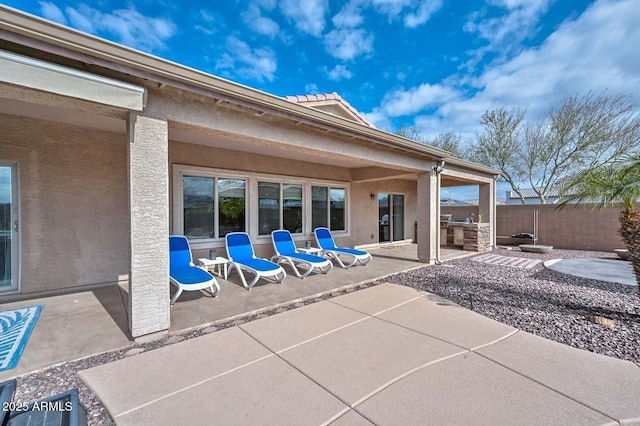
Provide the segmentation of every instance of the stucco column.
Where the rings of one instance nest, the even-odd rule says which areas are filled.
[[[167,121],[149,117],[132,112],[128,118],[128,160],[131,266],[129,284],[129,326],[133,338],[169,329],[169,301],[168,250],[169,220],[168,129]]]
[[[489,223],[489,245],[491,248],[495,247],[495,210],[496,199],[495,188],[495,183],[487,183],[485,184],[479,184],[479,216],[478,220],[484,223]]]
[[[417,187],[417,208],[418,238],[417,251],[418,261],[431,264],[435,262],[437,245],[440,242],[436,240],[437,232],[437,227],[439,224],[439,219],[437,216],[437,184],[438,178],[435,173],[430,171],[418,174]]]

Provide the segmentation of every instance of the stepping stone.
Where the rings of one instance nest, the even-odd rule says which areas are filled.
[[[175,336],[171,336],[166,342],[166,344],[172,344],[180,342],[184,340],[185,339],[184,336],[176,335]]]
[[[506,266],[524,269],[530,269],[534,267],[542,261],[538,259],[531,259],[514,257],[497,255],[489,254],[477,256],[471,258],[471,260],[484,263],[497,265],[502,266]]]
[[[544,254],[551,253],[553,250],[553,246],[546,245],[528,244],[521,244],[523,245],[519,245],[520,250],[525,252],[538,253]]]

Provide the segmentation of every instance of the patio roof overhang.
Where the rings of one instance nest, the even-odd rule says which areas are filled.
[[[445,161],[482,175],[497,175],[497,170],[453,158],[449,152],[428,146],[394,134],[337,117],[330,114],[288,101],[279,97],[147,54],[78,31],[22,12],[0,4],[0,47],[68,66],[80,68],[90,72],[147,86],[162,89],[169,86],[211,98],[220,103],[226,103],[253,110],[256,115],[270,115],[346,138],[369,143],[434,161]]]

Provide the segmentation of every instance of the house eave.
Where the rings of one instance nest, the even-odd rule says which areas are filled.
[[[437,161],[445,160],[450,163],[482,173],[499,174],[496,170],[451,157],[448,151],[428,146],[394,134],[337,117],[296,104],[271,94],[230,81],[72,29],[0,4],[0,40],[21,44],[39,50],[79,61],[89,65],[110,69],[154,82],[160,86],[169,85],[185,90],[194,92],[234,104],[306,124],[319,129],[374,143],[386,147],[403,151]]]

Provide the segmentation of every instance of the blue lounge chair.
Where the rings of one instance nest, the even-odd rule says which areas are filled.
[[[271,233],[274,248],[276,253],[270,260],[277,263],[285,261],[291,266],[295,275],[299,278],[303,279],[311,273],[316,267],[321,273],[326,274],[333,268],[333,264],[329,259],[311,254],[299,253],[296,248],[289,230],[276,230]],[[304,273],[299,272],[297,265],[301,265],[305,267]]]
[[[324,227],[319,227],[314,230],[315,237],[318,245],[327,257],[336,261],[343,268],[349,268],[357,263],[363,265],[367,265],[372,260],[372,256],[367,252],[349,248],[337,247],[329,229]],[[346,264],[342,261],[341,256],[352,260]]]
[[[177,291],[170,301],[171,306],[178,299],[184,290],[191,291],[195,291],[208,288],[214,297],[219,293],[220,287],[216,279],[204,269],[194,265],[190,248],[187,238],[183,236],[169,236],[169,244],[170,282],[177,287]]]
[[[284,269],[279,265],[265,259],[261,259],[256,257],[248,234],[244,232],[234,232],[225,235],[226,247],[230,262],[229,269],[235,267],[238,272],[244,287],[249,290],[254,286],[261,277],[272,277],[277,283],[281,283],[287,277]],[[248,284],[241,270],[244,270],[256,274],[252,281]]]

